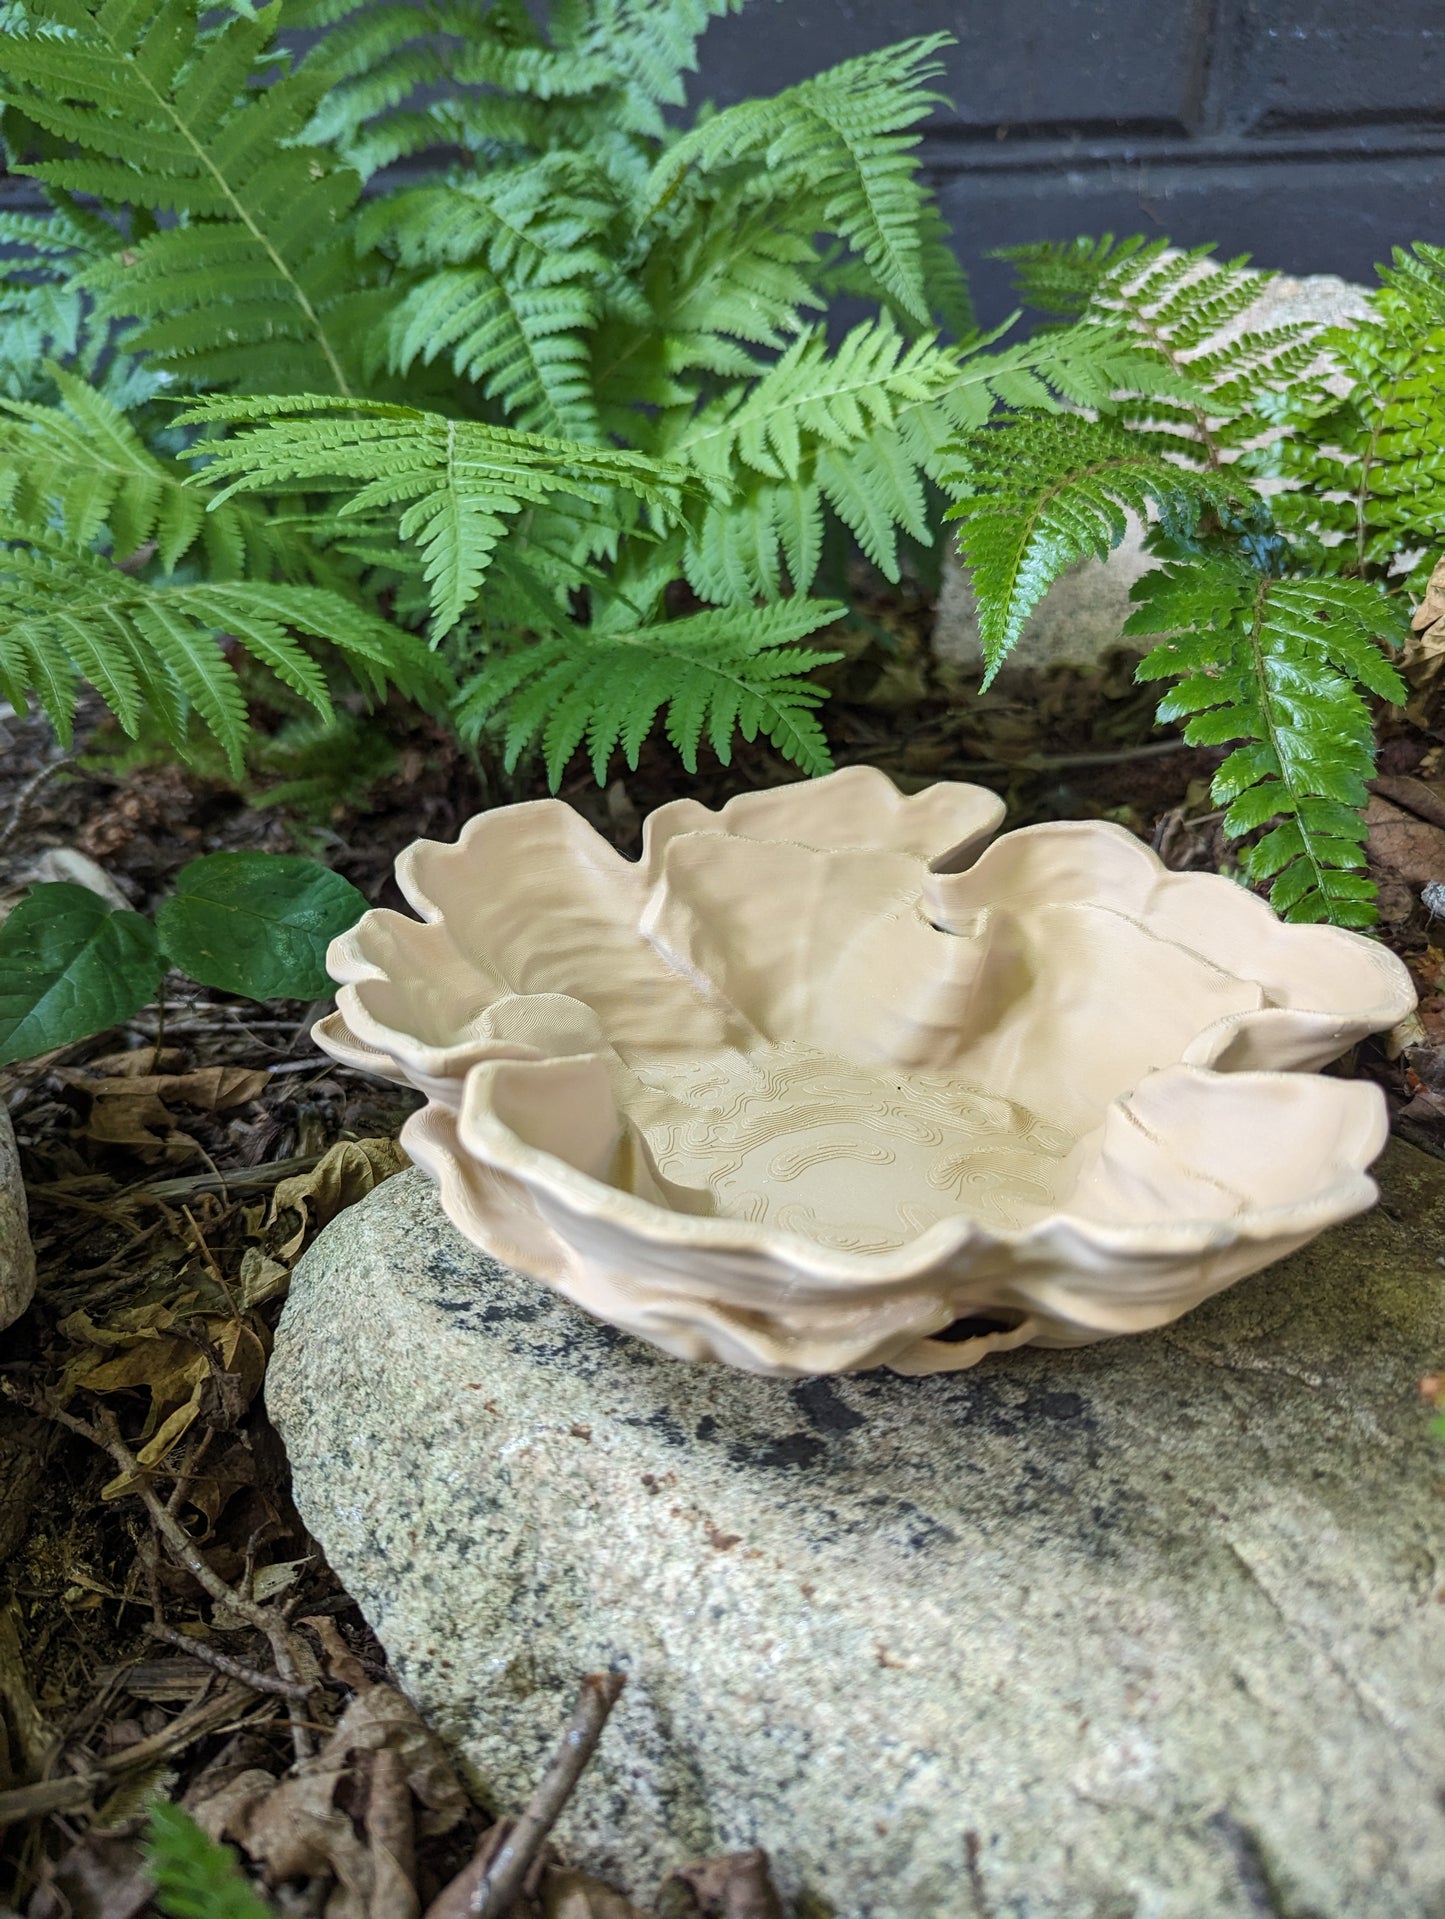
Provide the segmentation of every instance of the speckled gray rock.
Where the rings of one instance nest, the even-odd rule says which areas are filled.
[[[1131,515],[1125,539],[1106,561],[1086,560],[1066,571],[1033,613],[1004,669],[1003,681],[1016,674],[1058,665],[1093,666],[1120,646],[1142,653],[1145,644],[1124,639],[1122,630],[1131,610],[1130,588],[1154,562],[1143,550],[1144,525]],[[1320,275],[1297,279],[1279,275],[1265,285],[1259,297],[1216,336],[1221,344],[1246,332],[1304,323],[1333,326],[1351,324],[1369,311],[1368,290],[1334,276]],[[966,675],[983,671],[976,602],[970,578],[950,538],[945,551],[932,638],[933,653],[943,663]]]
[[[0,1330],[9,1325],[27,1309],[33,1294],[35,1279],[35,1260],[28,1229],[28,1215],[12,1123],[5,1105],[0,1101]]]
[[[667,1360],[488,1261],[453,1234],[420,1173],[395,1177],[329,1227],[298,1267],[267,1383],[304,1516],[385,1644],[403,1682],[497,1804],[516,1805],[530,1789],[585,1670],[616,1663],[632,1680],[560,1836],[569,1856],[642,1897],[684,1856],[763,1843],[798,1912],[875,1919],[1238,1919],[1424,1919],[1445,1914],[1444,1463],[1418,1398],[1418,1375],[1445,1356],[1445,1166],[1397,1144],[1382,1164],[1382,1207],[1159,1334],[1066,1353],[1023,1351],[953,1376],[776,1382]]]

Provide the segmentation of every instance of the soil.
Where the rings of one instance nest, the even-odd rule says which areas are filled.
[[[385,1907],[341,1899],[335,1844],[287,1860],[259,1840],[302,1737],[332,1753],[344,1715],[389,1698],[383,1653],[300,1524],[262,1400],[265,1360],[290,1265],[319,1223],[395,1163],[376,1142],[392,1141],[415,1100],[321,1059],[307,1036],[316,1008],[232,999],[170,977],[161,1002],[123,1028],[0,1075],[21,1147],[41,1279],[35,1304],[0,1346],[0,1919],[132,1919],[153,1909],[137,1846],[151,1795],[212,1808],[249,1777],[250,1858],[271,1858],[270,1891],[286,1913],[382,1914]],[[392,711],[369,784],[318,783],[281,806],[214,773],[131,761],[109,723],[98,723],[65,755],[40,719],[0,719],[0,909],[63,847],[86,855],[135,907],[153,907],[182,865],[203,852],[245,847],[303,851],[338,868],[374,902],[397,904],[390,863],[413,837],[450,838],[477,809],[542,793],[535,768],[509,775],[416,716]],[[1122,658],[1094,673],[1056,672],[982,695],[933,666],[924,598],[860,590],[825,719],[838,763],[874,762],[910,788],[941,778],[976,780],[1006,797],[1012,825],[1054,817],[1119,820],[1179,869],[1229,870],[1231,854],[1208,790],[1218,753],[1191,751],[1152,725],[1152,701]],[[1445,758],[1440,713],[1386,726],[1370,824],[1384,938],[1409,964],[1422,996],[1418,1029],[1363,1047],[1338,1069],[1380,1081],[1399,1131],[1445,1158],[1445,934],[1445,887]],[[286,1700],[223,1677],[215,1654],[252,1673],[277,1671],[268,1639],[155,1546],[136,1484],[103,1445],[109,1419],[133,1453],[171,1419],[178,1438],[148,1476],[215,1577],[278,1614],[317,1676],[301,1734]],[[736,791],[797,777],[765,744],[741,744],[730,766],[707,760],[692,779],[656,740],[603,788],[580,769],[560,790],[624,853],[636,854],[644,814],[685,790],[714,806]],[[415,1827],[417,1909],[424,1909],[475,1851],[491,1814],[460,1799]],[[374,1861],[380,1770],[345,1746],[334,1799],[352,1842]],[[530,1889],[573,1917],[625,1913],[598,1890],[557,1871]],[[26,1816],[25,1794],[59,1781],[61,1803]],[[766,1872],[752,1859],[747,1877],[765,1911]]]

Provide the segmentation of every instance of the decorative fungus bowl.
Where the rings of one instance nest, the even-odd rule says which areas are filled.
[[[1263,902],[1221,876],[1173,873],[1121,827],[1091,822],[1038,825],[993,839],[1003,805],[983,788],[943,783],[906,798],[878,771],[854,767],[819,780],[741,796],[715,812],[681,799],[648,817],[640,861],[621,857],[564,803],[546,799],[480,815],[452,846],[420,841],[399,858],[397,880],[420,919],[374,910],[330,948],[339,1006],[315,1034],[336,1058],[419,1088],[428,1098],[402,1135],[459,1230],[495,1256],[674,1355],[791,1376],[889,1366],[910,1374],[957,1368],[1026,1341],[1059,1347],[1157,1327],[1374,1201],[1368,1166],[1385,1142],[1384,1099],[1371,1083],[1319,1076],[1319,1068],[1414,1005],[1406,969],[1373,940],[1333,928],[1282,925]]]

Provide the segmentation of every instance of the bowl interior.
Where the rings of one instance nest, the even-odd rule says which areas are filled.
[[[626,1109],[646,1140],[654,1162],[685,1210],[795,1233],[838,1251],[878,1254],[898,1249],[939,1221],[964,1213],[991,1227],[1013,1231],[1059,1206],[1072,1182],[1075,1137],[1026,1108],[943,1075],[868,1065],[798,1042],[782,1041],[746,1051],[731,1048],[702,1057],[665,1053],[633,1057]]]

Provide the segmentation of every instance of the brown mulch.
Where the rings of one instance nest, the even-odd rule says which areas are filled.
[[[390,1144],[415,1100],[319,1058],[307,1035],[314,1008],[239,1001],[171,978],[160,1006],[115,1031],[0,1076],[22,1150],[41,1277],[36,1306],[0,1340],[0,1833],[0,1919],[138,1919],[153,1908],[136,1846],[150,1797],[177,1799],[238,1846],[286,1913],[367,1919],[467,1910],[453,1877],[498,1855],[508,1831],[470,1797],[390,1681],[383,1652],[300,1523],[260,1393],[291,1265],[320,1225],[399,1163]],[[983,697],[933,668],[922,599],[864,593],[825,718],[839,763],[873,762],[907,786],[972,778],[1004,795],[1013,825],[1050,817],[1114,819],[1151,842],[1176,869],[1227,870],[1231,856],[1207,789],[1216,754],[1179,749],[1151,725],[1152,695],[1133,685],[1128,662],[1016,681]],[[225,847],[304,851],[338,868],[374,902],[398,904],[389,873],[396,853],[415,836],[450,838],[474,811],[543,791],[534,768],[510,777],[425,722],[398,712],[368,784],[287,808],[266,806],[219,774],[128,762],[106,723],[63,757],[41,720],[0,722],[0,904],[62,848],[94,862],[133,906],[151,908],[187,860]],[[1421,895],[1445,879],[1445,733],[1431,712],[1389,721],[1369,821],[1386,940],[1409,964],[1421,992],[1419,1023],[1394,1056],[1374,1041],[1342,1068],[1379,1079],[1405,1136],[1445,1157],[1445,922]],[[796,776],[766,745],[741,745],[729,768],[707,760],[692,780],[656,741],[604,788],[570,773],[562,793],[629,855],[646,812],[685,789],[713,806],[739,790]],[[782,1913],[758,1854],[682,1867],[659,1901],[666,1912]],[[642,1919],[622,1899],[563,1867],[543,1846],[516,1909],[570,1919]]]

